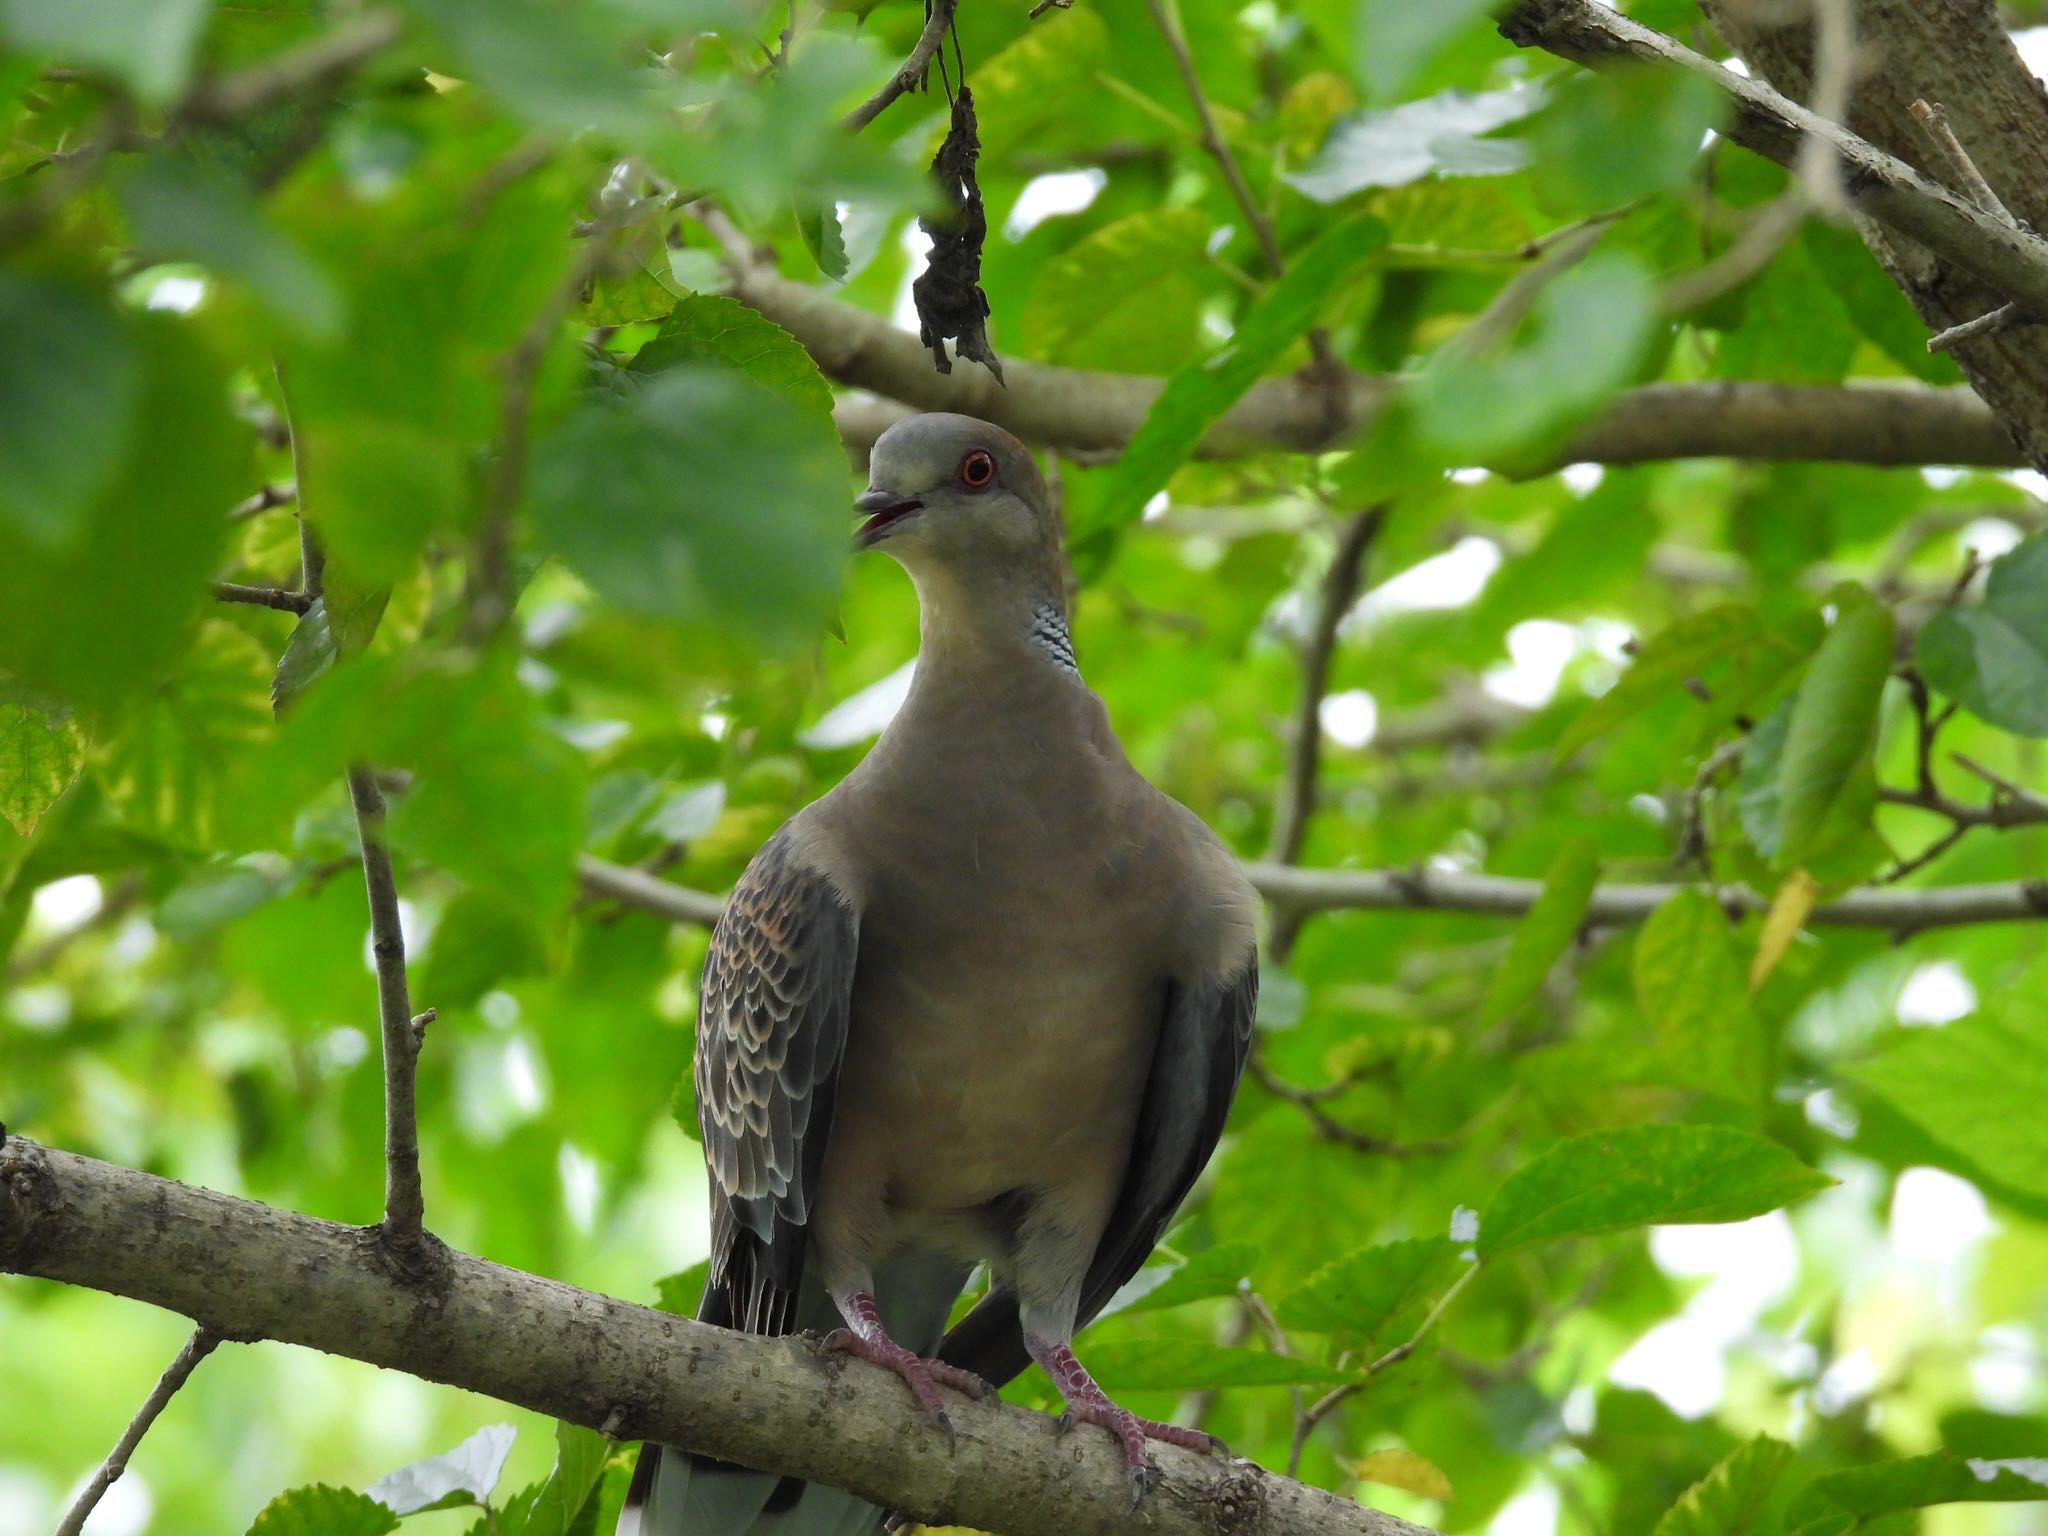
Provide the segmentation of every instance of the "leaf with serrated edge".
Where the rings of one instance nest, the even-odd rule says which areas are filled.
[[[1483,1216],[1477,1252],[1485,1260],[1549,1240],[1642,1225],[1735,1222],[1791,1204],[1835,1182],[1801,1163],[1774,1141],[1725,1127],[1702,1125],[1648,1125],[1567,1138],[1510,1177]]]
[[[1760,1434],[1724,1457],[1706,1476],[1686,1490],[1658,1522],[1653,1536],[1762,1536],[1764,1513],[1771,1495],[1793,1454],[1790,1444]]]

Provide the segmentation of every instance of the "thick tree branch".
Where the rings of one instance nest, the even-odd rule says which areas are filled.
[[[221,1341],[219,1336],[202,1325],[194,1331],[168,1366],[110,1452],[56,1528],[55,1536],[79,1536],[90,1514],[113,1483],[124,1473],[128,1462],[148,1429],[198,1365]]]
[[[1511,918],[1526,913],[1544,888],[1540,880],[1426,869],[1361,871],[1304,869],[1270,862],[1247,862],[1244,870],[1254,886],[1275,911],[1293,915],[1332,910],[1435,910]],[[1871,928],[1904,934],[1940,927],[2048,919],[2048,879],[1900,890],[1862,887],[1815,907],[1807,925]],[[723,899],[586,856],[577,865],[585,891],[686,924],[706,927],[715,922]],[[1607,884],[1594,889],[1585,919],[1596,926],[1639,922],[1686,885],[1678,883]],[[1742,886],[1723,886],[1713,892],[1731,914],[1762,912],[1770,898]]]
[[[416,1108],[417,1058],[427,1014],[415,1023],[409,997],[404,946],[392,861],[384,837],[385,802],[372,770],[360,765],[348,771],[347,782],[357,822],[371,925],[372,949],[377,976],[384,1079],[386,1190],[382,1232],[396,1254],[407,1263],[423,1253],[423,1210]]]
[[[2026,462],[1987,407],[1968,390],[1885,383],[1834,387],[1730,381],[1656,384],[1623,392],[1546,463],[1518,461],[1502,468],[1525,474],[1575,462],[1621,465],[1704,455],[1765,460],[1822,460],[1905,466],[1943,464],[2012,467]],[[1126,444],[1164,384],[1161,378],[1056,367],[1018,359],[1006,363],[1007,389],[971,370],[938,375],[917,338],[885,319],[752,262],[736,271],[733,294],[793,334],[830,377],[886,399],[842,399],[835,414],[857,463],[887,426],[918,410],[960,411],[998,423],[1029,443],[1083,458],[1114,454]],[[1204,458],[1231,458],[1270,451],[1321,451],[1364,427],[1400,386],[1399,378],[1344,371],[1330,387],[1294,374],[1260,380],[1223,416],[1196,451]]]
[[[2002,222],[1844,128],[1796,104],[1762,81],[1741,77],[1671,39],[1590,0],[1519,0],[1500,21],[1501,34],[1520,46],[1536,46],[1589,67],[1625,63],[1683,69],[1716,85],[1733,111],[1730,139],[1794,171],[1799,169],[1809,139],[1822,139],[1840,157],[1844,197],[1852,208],[1944,257],[2034,313],[2048,315],[2048,243]]]
[[[223,1338],[290,1342],[443,1382],[622,1437],[651,1439],[760,1468],[840,1486],[923,1518],[1025,1536],[1121,1536],[1137,1528],[1162,1536],[1430,1536],[1421,1528],[1237,1461],[1158,1447],[1163,1479],[1134,1517],[1121,1459],[1109,1436],[1081,1431],[1060,1436],[1052,1418],[998,1402],[949,1401],[956,1453],[888,1373],[815,1352],[803,1339],[744,1336],[452,1252],[433,1277],[412,1280],[390,1268],[377,1230],[350,1227],[191,1187],[15,1138],[0,1149],[0,1268],[131,1297],[182,1313]]]

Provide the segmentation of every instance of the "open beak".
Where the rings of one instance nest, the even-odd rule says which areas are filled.
[[[855,548],[866,548],[877,542],[891,525],[922,509],[924,504],[920,501],[883,488],[870,488],[854,499],[855,511],[865,519],[855,534]]]

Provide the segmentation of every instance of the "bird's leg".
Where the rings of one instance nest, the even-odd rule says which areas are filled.
[[[925,1359],[891,1339],[883,1325],[873,1295],[856,1289],[834,1299],[848,1326],[827,1334],[819,1346],[824,1350],[847,1353],[880,1366],[899,1376],[909,1387],[934,1423],[946,1433],[950,1446],[956,1443],[956,1435],[937,1388],[942,1385],[976,1398],[988,1397],[994,1389],[978,1375],[938,1359]]]
[[[1149,1487],[1151,1472],[1146,1449],[1146,1440],[1159,1440],[1203,1453],[1213,1453],[1221,1443],[1207,1433],[1138,1417],[1112,1401],[1076,1358],[1069,1344],[1025,1334],[1026,1350],[1054,1382],[1067,1408],[1061,1423],[1081,1422],[1099,1425],[1116,1435],[1123,1449],[1135,1508]]]

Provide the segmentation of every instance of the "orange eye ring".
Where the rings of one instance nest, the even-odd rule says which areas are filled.
[[[984,490],[994,482],[997,470],[996,461],[988,451],[981,449],[969,450],[962,460],[958,472],[959,481],[970,490]]]

